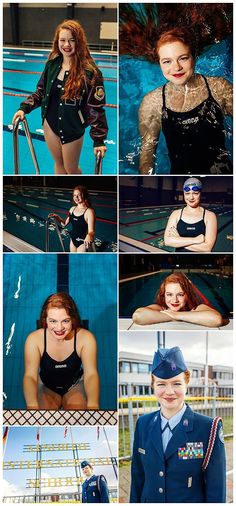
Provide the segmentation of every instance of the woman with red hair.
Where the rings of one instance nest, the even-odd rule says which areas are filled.
[[[172,174],[222,174],[232,173],[232,165],[225,144],[225,130],[224,123],[225,115],[233,115],[232,86],[229,81],[221,77],[207,77],[195,72],[196,44],[190,30],[180,27],[176,27],[161,34],[155,48],[156,60],[160,65],[164,78],[168,81],[164,86],[156,88],[144,97],[139,110],[139,128],[142,139],[142,145],[140,153],[140,172],[144,174],[154,172],[156,146],[162,129],[166,141]]]
[[[161,285],[159,290],[156,295],[154,304],[144,307],[138,308],[133,315],[133,321],[139,325],[143,325],[174,321],[182,321],[189,323],[197,324],[209,327],[220,327],[223,323],[223,319],[220,313],[212,307],[202,303],[201,299],[197,295],[191,282],[183,272],[174,272],[165,278]]]
[[[92,333],[83,328],[77,307],[71,296],[64,292],[59,292],[49,296],[44,303],[41,312],[39,323],[40,328],[28,335],[25,345],[25,370],[23,382],[24,393],[27,409],[50,409],[55,410],[59,409],[72,410],[99,409],[99,380],[96,357],[97,353],[96,339]]]
[[[25,115],[40,106],[42,110],[42,118],[45,140],[54,160],[56,174],[77,174],[81,172],[78,166],[86,126],[90,125],[91,129],[90,134],[94,143],[94,152],[95,156],[100,152],[103,158],[106,150],[104,143],[108,129],[104,110],[105,100],[105,95],[102,75],[91,56],[88,48],[85,34],[80,24],[74,20],[65,20],[57,27],[53,42],[53,47],[43,73],[40,78],[35,92],[20,104],[20,108],[15,114],[12,121],[13,125],[18,116],[22,121]]]

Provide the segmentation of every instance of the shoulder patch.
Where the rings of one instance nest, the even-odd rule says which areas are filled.
[[[104,88],[103,86],[97,86],[95,90],[95,92],[94,96],[97,100],[101,101],[103,100],[105,95]]]
[[[224,444],[224,438],[223,429],[224,428],[220,427],[218,435],[221,442]]]

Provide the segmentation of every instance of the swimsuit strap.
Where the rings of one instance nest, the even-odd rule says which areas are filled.
[[[209,98],[213,98],[212,95],[209,85],[209,84],[205,76],[203,74],[202,77],[204,80],[209,94]]]
[[[76,330],[75,328],[74,337],[74,350],[76,353]]]
[[[165,84],[162,89],[162,93],[163,103],[163,108],[167,107],[166,106],[165,92],[166,84]]]
[[[204,208],[203,214],[203,218],[202,218],[204,221],[206,209]]]
[[[44,330],[44,352],[46,352],[46,327]]]
[[[183,209],[182,207],[181,212],[179,219],[179,221],[182,217],[183,212],[184,208]]]

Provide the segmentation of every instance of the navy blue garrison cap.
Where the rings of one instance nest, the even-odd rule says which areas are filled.
[[[176,376],[187,370],[187,367],[185,363],[183,355],[179,347],[174,347],[169,349],[162,348],[157,351],[154,356],[152,367],[152,374],[159,378],[164,379],[168,379]]]
[[[85,460],[81,462],[81,467],[82,469],[87,466],[90,466],[91,468],[91,464],[89,463],[90,462]]]

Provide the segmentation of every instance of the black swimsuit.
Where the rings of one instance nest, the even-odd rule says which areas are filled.
[[[71,235],[71,239],[74,245],[77,249],[80,245],[84,243],[84,240],[88,232],[88,225],[84,217],[87,208],[86,208],[83,214],[79,216],[76,216],[73,212],[73,210],[70,214],[70,222],[72,226],[72,230],[70,234]]]
[[[58,121],[59,113],[59,106],[60,100],[61,90],[63,83],[63,81],[56,78],[56,79],[53,84],[51,91],[50,96],[48,107],[46,115],[46,119],[50,127],[55,134],[55,135],[60,136],[59,129]]]
[[[179,220],[176,227],[178,234],[182,237],[196,237],[201,234],[205,235],[206,229],[206,225],[204,220],[205,216],[205,210],[204,208],[202,219],[194,223],[188,223],[184,221],[183,222],[182,216],[184,209],[185,208],[182,208]],[[175,249],[177,250],[175,251],[186,251],[190,251],[184,247],[180,247]]]
[[[163,98],[162,119],[162,129],[165,136],[170,158],[172,174],[196,174],[194,173],[207,174],[214,173],[214,164],[218,162],[219,166],[218,171],[224,173],[232,173],[232,165],[228,157],[225,147],[224,122],[224,116],[220,106],[213,97],[208,83],[206,78],[202,76],[205,82],[208,92],[208,98],[192,110],[185,112],[176,112],[166,107],[166,100],[165,93],[166,85],[163,86],[162,94]]]
[[[76,329],[74,336],[74,349],[70,356],[65,359],[65,360],[58,362],[49,356],[46,350],[46,328],[44,331],[44,351],[41,358],[40,365],[40,370],[39,375],[44,385],[48,388],[62,396],[82,377],[83,373],[82,363],[81,359],[78,355],[76,349]]]

